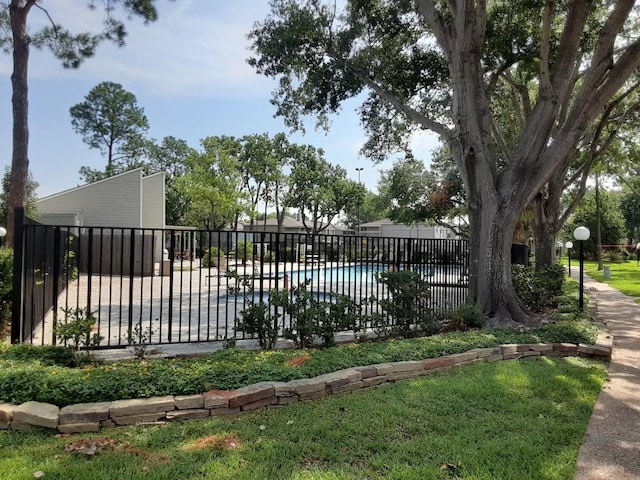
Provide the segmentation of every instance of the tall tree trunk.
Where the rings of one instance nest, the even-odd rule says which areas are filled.
[[[601,206],[600,197],[599,180],[599,176],[596,172],[595,179],[595,192],[596,214],[596,230],[595,234],[596,240],[596,250],[597,254],[598,264],[597,270],[603,270],[602,240],[601,227]]]
[[[7,245],[12,247],[14,236],[14,207],[26,207],[27,195],[27,182],[29,166],[28,153],[29,132],[28,127],[28,68],[30,39],[27,29],[27,15],[35,0],[28,1],[24,6],[20,6],[21,2],[14,0],[9,7],[13,41],[13,72],[11,77],[12,87],[12,103],[13,125],[12,139],[13,143],[9,194],[8,199],[7,236]]]
[[[543,193],[539,193],[535,198],[532,204],[533,213],[531,226],[533,231],[534,243],[535,266],[537,270],[543,267],[552,265],[555,260],[555,250],[556,238],[563,221],[560,217],[560,199],[554,195],[549,195],[546,199]],[[552,190],[551,185],[548,190]]]

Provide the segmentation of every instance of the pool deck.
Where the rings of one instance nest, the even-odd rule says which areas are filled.
[[[251,261],[245,264],[230,264],[224,269],[200,267],[199,260],[174,262],[174,269],[171,275],[161,275],[159,264],[153,277],[118,277],[94,275],[82,275],[58,296],[58,305],[66,305],[71,308],[85,308],[88,304],[97,317],[97,331],[103,338],[100,346],[113,346],[127,344],[128,331],[136,325],[140,325],[143,331],[151,330],[152,343],[211,342],[235,337],[235,323],[245,305],[242,295],[237,297],[237,292],[254,291],[265,295],[273,289],[285,289],[297,282],[296,273],[303,270],[315,275],[313,291],[318,293],[330,290],[339,294],[347,292],[356,300],[383,293],[382,286],[376,285],[371,273],[344,276],[341,282],[328,282],[318,274],[330,268],[359,266],[355,262],[324,262],[290,263],[254,265]],[[34,331],[33,343],[53,343],[53,315],[51,311],[42,326]],[[436,285],[433,290],[434,299],[446,297]],[[357,289],[349,289],[348,284],[358,282],[362,285]],[[448,281],[455,283],[459,277],[448,274]]]

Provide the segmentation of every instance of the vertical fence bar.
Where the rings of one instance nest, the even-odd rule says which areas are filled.
[[[19,343],[24,340],[22,333],[23,327],[22,319],[23,303],[23,289],[24,233],[24,208],[20,207],[16,207],[14,211],[14,238],[13,264],[12,293],[12,310],[11,333],[11,344]]]

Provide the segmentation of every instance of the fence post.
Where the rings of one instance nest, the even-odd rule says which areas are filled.
[[[13,268],[12,291],[12,310],[11,333],[11,344],[19,343],[23,340],[21,335],[22,327],[22,299],[23,301],[22,288],[23,265],[24,257],[24,234],[23,230],[24,226],[24,217],[25,213],[23,207],[16,207],[14,215],[14,235]]]

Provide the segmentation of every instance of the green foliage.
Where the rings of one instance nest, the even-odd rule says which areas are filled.
[[[326,304],[328,309],[327,315],[319,317],[319,321],[315,333],[322,339],[324,346],[331,346],[335,344],[335,334],[339,332],[352,331],[357,332],[359,329],[359,323],[361,320],[361,307],[349,297],[344,295],[337,295],[333,301]]]
[[[5,327],[11,322],[11,312],[13,289],[13,250],[5,247],[0,247],[0,338]]]
[[[412,335],[412,326],[417,325],[428,326],[434,323],[433,313],[429,307],[430,289],[428,282],[423,279],[421,273],[409,270],[391,271],[376,273],[378,281],[387,287],[390,297],[378,301],[384,313],[394,319],[395,328],[401,335]]]
[[[465,326],[471,328],[482,328],[486,323],[486,317],[476,304],[466,303],[459,306],[456,310],[452,312],[450,316],[452,319],[460,321]]]
[[[74,308],[62,309],[65,316],[64,321],[56,323],[53,330],[57,340],[74,349],[74,351],[79,352],[81,348],[88,348],[98,346],[103,338],[97,333],[93,333],[93,328],[96,323],[95,312],[91,312],[88,307],[84,308]]]
[[[340,166],[331,164],[324,157],[324,152],[311,146],[307,145],[295,147],[289,180],[289,192],[286,199],[286,206],[298,209],[302,215],[310,220],[303,222],[308,233],[313,234],[319,233],[326,229],[337,215],[343,211],[354,208],[361,204],[366,191],[362,185],[348,179],[346,170]]]
[[[297,350],[278,350],[259,352],[236,349],[224,349],[199,358],[181,359],[149,359],[145,362],[127,361],[98,365],[89,365],[82,368],[67,368],[59,365],[68,360],[60,350],[38,347],[0,346],[0,399],[17,404],[32,400],[56,404],[60,406],[83,402],[94,402],[165,395],[184,395],[201,393],[213,389],[233,389],[264,381],[284,381],[315,376],[354,366],[409,360],[416,360],[463,352],[475,348],[495,347],[502,344],[564,342],[594,344],[597,338],[597,329],[589,321],[568,321],[554,323],[538,329],[522,331],[509,329],[489,329],[433,335],[428,337],[380,342],[353,343],[325,349]],[[308,359],[297,368],[287,361],[305,355]],[[42,353],[39,361],[33,360],[32,351]],[[23,360],[10,359],[10,355],[23,355]],[[43,360],[52,357],[60,360]]]
[[[540,311],[557,306],[557,297],[562,294],[562,288],[564,283],[565,275],[564,267],[558,263],[553,265],[536,270],[532,267],[521,265],[512,265],[512,279],[516,293],[526,306],[533,311]]]
[[[175,179],[175,189],[189,203],[190,208],[186,216],[186,221],[194,225],[201,225],[206,218],[209,230],[220,230],[234,224],[238,216],[245,211],[245,203],[247,199],[247,192],[242,191],[242,176],[240,158],[242,151],[242,144],[239,139],[231,136],[215,136],[201,139],[202,150],[192,153],[186,160],[185,171],[180,177]]]
[[[295,341],[296,345],[301,348],[311,347],[319,325],[326,322],[325,318],[327,314],[326,305],[314,298],[313,294],[307,290],[307,284],[303,283],[299,285],[292,287],[289,295],[287,291],[281,292],[277,298],[273,298],[274,304],[284,308],[286,312],[291,318],[292,326],[283,330],[284,337]]]
[[[144,143],[144,133],[149,129],[149,124],[142,108],[138,106],[135,95],[125,90],[121,84],[106,81],[96,85],[85,97],[84,101],[75,105],[70,108],[71,123],[75,132],[81,135],[83,140],[90,148],[97,149],[106,157],[106,168],[104,172],[95,171],[87,167],[83,167],[81,171],[86,181],[91,182],[123,172],[138,165],[143,151]]]
[[[160,144],[155,143],[155,141],[148,141],[146,145],[146,154],[148,158],[150,171],[155,172],[165,171],[165,197],[166,225],[186,225],[186,215],[190,205],[189,200],[182,195],[180,191],[176,188],[176,180],[186,172],[186,164],[187,160],[191,155],[195,154],[195,150],[184,140],[176,138],[172,136],[168,136],[163,138]]]
[[[253,258],[253,243],[249,241],[238,241],[235,251],[235,257],[244,263]]]
[[[620,205],[620,195],[614,192],[608,192],[600,190],[600,221],[601,241],[602,245],[618,245],[625,239],[625,220]],[[586,258],[596,258],[597,229],[598,223],[597,212],[595,200],[595,194],[592,190],[586,194],[570,219],[563,227],[564,238],[573,239],[573,232],[577,226],[586,226],[591,232],[590,238],[583,242],[584,254]],[[574,246],[576,253],[579,247],[578,242],[574,241]]]
[[[56,366],[73,367],[75,364],[75,354],[71,349],[61,346],[39,346],[28,344],[4,344],[0,343],[0,361],[36,362],[46,366]]]
[[[7,227],[8,212],[9,204],[9,195],[11,183],[11,170],[10,166],[5,166],[1,184],[0,197],[0,226]],[[25,213],[33,218],[35,218],[37,214],[36,203],[37,198],[36,193],[39,183],[33,179],[33,175],[29,171],[26,181],[26,206]]]
[[[150,349],[150,345],[154,331],[152,327],[148,325],[144,330],[139,322],[133,328],[128,330],[127,337],[128,344],[134,348],[134,356],[141,361],[154,352],[154,349]]]
[[[253,337],[257,337],[261,349],[271,349],[275,346],[278,336],[278,320],[281,314],[271,312],[270,303],[258,302],[260,303],[249,302],[245,308],[241,311],[241,318],[237,320],[236,330],[245,332],[249,334]],[[277,291],[270,293],[270,298],[277,294]]]
[[[201,260],[201,266],[207,268],[220,265],[220,261],[224,258],[225,252],[217,247],[211,247],[205,253]]]
[[[270,303],[275,306],[280,307],[291,317],[292,326],[283,330],[284,337],[295,341],[296,345],[303,348],[312,346],[316,338],[320,339],[325,347],[335,345],[335,333],[352,330],[357,333],[361,319],[360,306],[347,296],[341,295],[331,295],[331,301],[320,301],[310,292],[306,288],[307,284],[304,283],[293,287],[288,291],[279,291],[273,290],[270,295]]]

